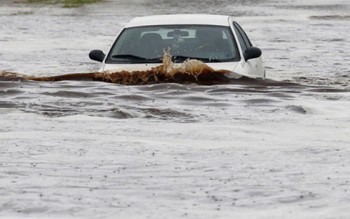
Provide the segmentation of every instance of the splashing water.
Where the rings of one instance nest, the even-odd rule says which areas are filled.
[[[242,76],[227,70],[215,70],[199,60],[189,59],[184,62],[179,66],[175,66],[171,59],[170,50],[164,51],[163,62],[161,65],[154,67],[149,70],[139,71],[110,71],[86,73],[79,73],[65,74],[53,76],[41,77],[36,77],[12,72],[0,71],[0,78],[17,79],[40,81],[51,81],[74,80],[91,80],[108,82],[128,85],[149,84],[170,82],[171,83],[187,83],[210,84],[224,83],[230,81],[226,74],[234,75],[234,78],[241,78]]]

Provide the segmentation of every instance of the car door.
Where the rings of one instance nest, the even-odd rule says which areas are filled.
[[[253,46],[251,42],[246,34],[239,24],[235,22],[233,22],[233,26],[236,34],[238,38],[238,40],[242,50],[242,56],[240,73],[244,75],[255,77],[264,78],[265,76],[265,72],[262,61],[261,57],[253,59],[248,59],[250,60],[245,61],[243,55],[246,49]]]

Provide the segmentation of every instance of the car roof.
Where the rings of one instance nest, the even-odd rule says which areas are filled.
[[[207,25],[229,26],[229,20],[230,16],[222,15],[199,14],[175,14],[171,15],[161,15],[149,16],[137,17],[133,19],[128,23],[126,24],[125,28],[132,27],[144,26],[159,25],[175,25],[180,24]]]

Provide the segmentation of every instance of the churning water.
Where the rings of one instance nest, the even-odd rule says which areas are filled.
[[[350,3],[346,0],[303,1],[299,0],[224,1],[167,1],[157,0],[107,1],[74,9],[62,8],[56,5],[28,5],[6,0],[0,3],[0,71],[19,72],[38,77],[77,72],[95,72],[99,66],[88,59],[88,52],[93,49],[108,50],[120,28],[134,16],[173,13],[209,13],[233,15],[248,33],[253,43],[262,50],[269,80],[261,81],[244,79],[231,83],[208,85],[167,83],[128,86],[102,82],[78,81],[43,82],[20,80],[0,80],[0,217],[63,218],[187,218],[349,218],[350,159],[350,95],[349,91],[350,71],[349,41],[350,23]]]

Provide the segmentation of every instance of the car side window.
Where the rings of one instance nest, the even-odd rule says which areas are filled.
[[[243,38],[241,34],[239,32],[235,26],[234,27],[235,31],[239,41],[239,43],[241,46],[242,51],[244,52],[247,48],[247,47],[246,43],[245,43]]]
[[[233,23],[233,24],[235,28],[236,32],[238,32],[237,34],[240,41],[242,40],[244,45],[246,46],[242,46],[243,51],[245,51],[246,48],[252,47],[252,43],[251,42],[247,36],[246,34],[238,23],[234,22]]]

